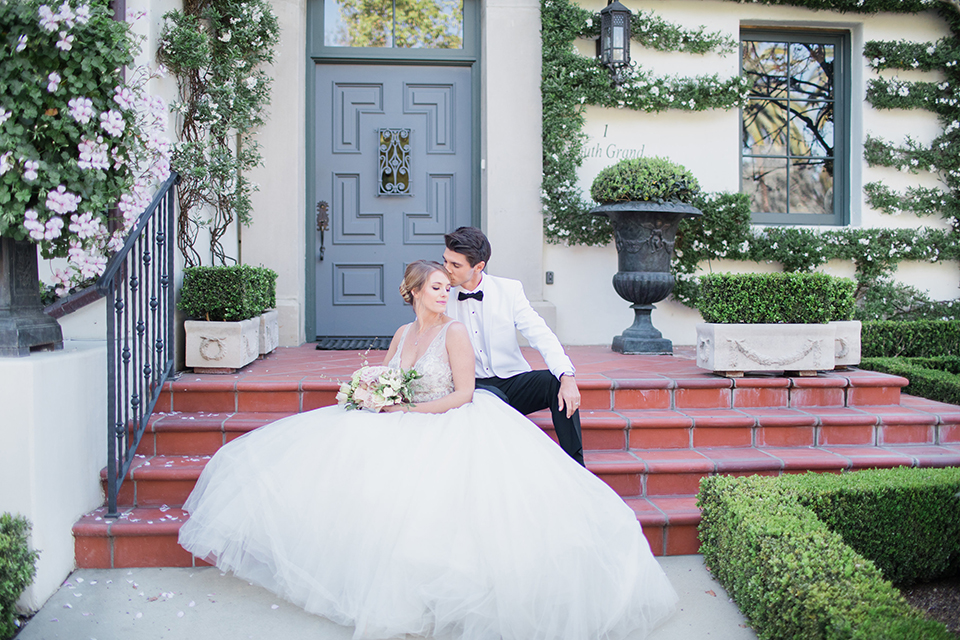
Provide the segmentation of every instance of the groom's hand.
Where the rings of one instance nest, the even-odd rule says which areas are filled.
[[[558,406],[561,411],[565,411],[568,419],[579,409],[581,398],[579,390],[574,376],[567,374],[560,377],[560,389],[558,395]]]

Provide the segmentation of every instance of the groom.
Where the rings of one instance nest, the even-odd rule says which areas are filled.
[[[486,388],[507,401],[511,406],[526,415],[549,407],[560,446],[578,463],[584,465],[579,411],[580,395],[575,379],[575,370],[558,339],[531,306],[519,281],[490,275],[482,272],[491,254],[491,246],[485,235],[475,227],[462,227],[445,236],[446,249],[443,255],[443,263],[450,276],[452,288],[447,314],[467,327],[475,353],[476,388]],[[522,355],[516,336],[517,330],[541,353],[549,370],[533,371]]]

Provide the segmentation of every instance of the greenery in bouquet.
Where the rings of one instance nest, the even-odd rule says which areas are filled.
[[[45,258],[66,257],[68,267],[55,272],[60,294],[79,282],[100,276],[110,254],[120,248],[133,224],[151,200],[156,184],[169,176],[170,143],[163,135],[168,110],[162,100],[143,91],[145,83],[156,75],[144,69],[128,69],[140,47],[127,22],[114,20],[106,0],[66,0],[59,4],[33,0],[0,0],[0,235],[36,242]]]
[[[387,406],[411,402],[413,397],[411,384],[422,376],[414,369],[405,370],[383,366],[371,366],[365,365],[353,373],[351,381],[342,383],[336,398],[338,405],[348,409],[363,409],[378,412]]]

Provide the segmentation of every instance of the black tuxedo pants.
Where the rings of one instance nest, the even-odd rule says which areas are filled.
[[[558,394],[561,382],[548,370],[536,370],[522,373],[508,378],[493,377],[476,379],[476,387],[490,391],[505,401],[521,413],[527,415],[547,408],[551,410],[553,425],[562,449],[580,464],[584,465],[579,410],[568,418],[565,410],[559,410]]]

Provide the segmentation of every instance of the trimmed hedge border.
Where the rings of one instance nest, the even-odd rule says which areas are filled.
[[[941,358],[862,358],[860,368],[901,376],[908,379],[910,384],[901,390],[904,393],[954,405],[960,405],[960,356],[945,356]]]
[[[834,277],[823,273],[756,273],[742,274],[718,273],[699,277],[699,309],[705,322],[729,324],[787,323],[794,324],[826,323],[835,320],[850,320],[855,304],[854,294],[855,284],[852,280]]]
[[[898,469],[832,474],[787,475],[775,478],[715,476],[703,479],[699,493],[701,552],[708,566],[747,617],[761,640],[823,639],[828,640],[956,640],[943,624],[925,618],[921,612],[911,607],[881,571],[883,567],[905,583],[960,573],[960,469]]]
[[[260,316],[265,310],[276,307],[276,272],[266,267],[253,267],[246,265],[214,266],[189,267],[185,269],[180,301],[177,307],[194,319],[208,321],[239,321]]]
[[[919,357],[960,356],[960,321],[944,320],[919,320],[917,321],[869,321],[863,323],[861,332],[862,350],[862,357],[866,358]]]

